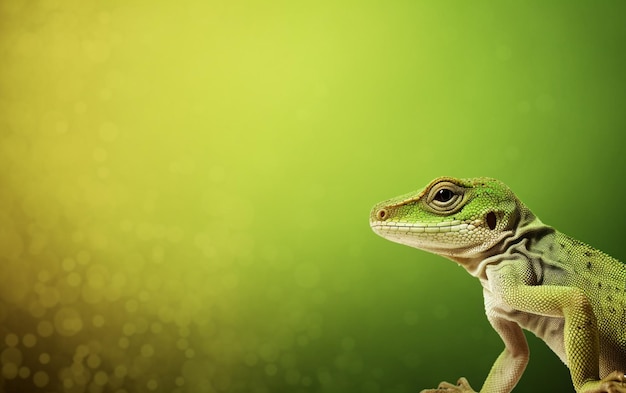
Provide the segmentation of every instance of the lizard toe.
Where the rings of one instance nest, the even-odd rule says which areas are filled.
[[[598,381],[590,381],[585,384],[581,390],[581,393],[626,393],[626,374],[622,371],[614,371],[605,377]]]
[[[436,389],[429,389],[423,390],[419,393],[452,393],[450,392],[459,393],[476,393],[471,387],[468,382],[466,378],[463,377],[458,380],[456,385],[445,381],[440,383]]]
[[[626,393],[626,374],[622,371],[615,370],[604,378],[601,379],[601,385],[604,390],[602,392],[611,393]]]

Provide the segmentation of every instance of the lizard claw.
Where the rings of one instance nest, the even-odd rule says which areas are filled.
[[[456,385],[446,382],[441,382],[436,389],[426,389],[421,391],[420,393],[476,393],[469,384],[466,378],[462,377],[458,380]]]
[[[580,390],[581,393],[626,393],[626,374],[621,371],[615,371],[598,381],[589,381],[584,384]]]

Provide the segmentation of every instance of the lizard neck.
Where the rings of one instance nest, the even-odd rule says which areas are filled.
[[[527,248],[534,244],[547,235],[555,232],[554,228],[546,225],[527,208],[520,203],[517,216],[511,224],[510,229],[501,232],[500,236],[492,247],[478,254],[471,256],[457,256],[449,258],[461,265],[473,276],[486,281],[486,269],[489,265],[498,263],[514,252],[514,250],[521,247],[522,253],[527,254]]]

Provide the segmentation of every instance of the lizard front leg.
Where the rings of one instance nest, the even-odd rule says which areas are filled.
[[[505,344],[505,348],[493,364],[492,368],[483,385],[481,392],[490,393],[507,393],[511,392],[523,373],[528,362],[529,354],[528,345],[522,330],[517,323],[502,318],[493,313],[488,311],[488,318],[492,326],[500,336]],[[460,378],[456,385],[445,382],[442,382],[437,389],[432,389],[424,390],[420,393],[441,393],[445,392],[468,393],[475,393],[465,378]],[[487,302],[488,297],[484,298]]]
[[[591,305],[582,290],[576,287],[549,285],[539,285],[533,286],[525,285],[522,279],[523,273],[518,271],[520,265],[512,263],[502,263],[487,269],[487,276],[493,291],[497,292],[503,301],[514,309],[539,315],[563,317],[565,321],[564,332],[564,342],[567,361],[574,387],[578,393],[626,393],[626,386],[621,382],[624,376],[623,372],[617,372],[601,380],[599,376],[599,342],[597,321]]]

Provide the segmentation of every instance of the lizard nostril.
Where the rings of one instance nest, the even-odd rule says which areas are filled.
[[[386,209],[381,209],[377,211],[376,216],[378,220],[384,220],[388,217],[388,213],[387,213]]]

